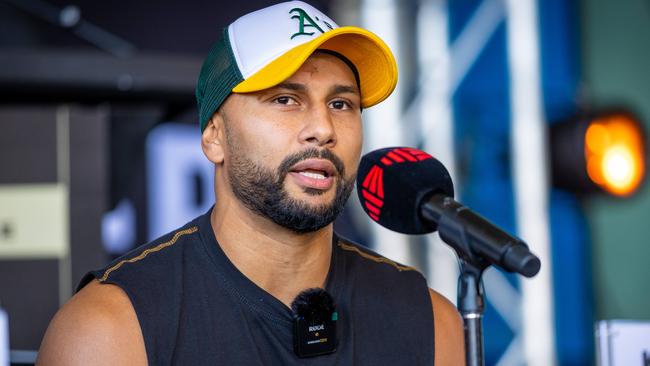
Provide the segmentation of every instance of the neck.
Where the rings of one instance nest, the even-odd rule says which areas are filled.
[[[219,244],[226,255],[236,268],[253,282],[286,305],[289,306],[298,293],[308,288],[323,287],[328,273],[331,257],[333,228],[331,224],[315,232],[300,234],[279,226],[271,221],[252,212],[242,205],[235,199],[218,199],[211,216],[212,227]]]

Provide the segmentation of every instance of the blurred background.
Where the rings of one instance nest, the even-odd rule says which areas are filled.
[[[457,199],[500,226],[524,239],[542,259],[542,271],[534,279],[523,279],[491,268],[483,276],[488,303],[484,321],[486,365],[589,365],[597,362],[596,322],[615,319],[650,321],[650,224],[650,190],[645,182],[646,132],[650,121],[650,2],[646,0],[325,0],[308,2],[331,16],[340,25],[361,25],[380,35],[394,50],[401,74],[397,90],[385,103],[363,112],[366,151],[388,146],[406,145],[420,148],[439,158],[449,169],[456,185]],[[6,330],[12,364],[30,364],[51,316],[71,296],[83,274],[205,212],[213,204],[212,167],[201,154],[194,88],[202,60],[224,27],[244,13],[275,3],[271,1],[122,1],[0,0],[0,285],[0,303],[8,321],[0,315],[0,364]],[[435,235],[412,237],[391,233],[369,222],[354,194],[336,225],[337,231],[391,258],[418,267],[426,276],[431,286],[455,302],[458,271],[455,256]]]

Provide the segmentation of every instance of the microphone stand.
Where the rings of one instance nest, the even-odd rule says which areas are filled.
[[[484,366],[484,348],[483,343],[482,320],[484,312],[484,289],[482,281],[483,271],[490,266],[489,262],[479,255],[475,254],[470,245],[470,236],[463,225],[452,219],[452,215],[446,215],[436,207],[431,205],[422,205],[422,212],[423,216],[438,223],[438,231],[440,238],[454,249],[459,258],[460,273],[458,281],[458,288],[457,307],[463,319],[464,327],[466,366]],[[459,204],[449,200],[445,206],[445,210],[455,210]],[[439,195],[432,198],[443,200]]]
[[[460,274],[458,282],[458,309],[463,318],[464,326],[466,361],[467,366],[484,366],[482,323],[484,308],[484,290],[482,282],[482,274],[491,264],[511,272],[516,272],[528,277],[532,277],[539,271],[540,265],[539,259],[530,252],[524,242],[519,240],[500,230],[483,218],[473,213],[451,198],[441,194],[435,194],[425,200],[421,208],[421,215],[429,221],[437,223],[437,228],[440,238],[454,249],[458,256],[460,267]],[[473,248],[480,248],[483,244],[482,250],[473,250]],[[463,216],[463,220],[459,220],[459,216]],[[492,242],[492,246],[484,244]]]
[[[423,202],[420,213],[427,221],[437,223],[437,229],[441,239],[456,251],[460,267],[460,275],[458,279],[458,310],[462,316],[465,336],[465,363],[469,366],[483,366],[485,362],[483,355],[483,313],[485,309],[485,292],[483,288],[483,271],[492,264],[510,272],[516,272],[530,278],[539,272],[540,263],[538,258],[530,252],[524,242],[513,237],[499,229],[483,218],[473,213],[452,198],[441,194],[434,194]],[[483,247],[479,250],[472,249]],[[462,216],[463,220],[457,219]]]
[[[460,259],[460,273],[458,283],[457,307],[463,319],[464,327],[466,366],[484,366],[484,352],[483,341],[482,320],[484,312],[484,289],[482,281],[482,275],[485,267]]]

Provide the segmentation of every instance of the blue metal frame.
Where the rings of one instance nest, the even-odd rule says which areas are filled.
[[[453,98],[455,138],[459,177],[457,185],[461,188],[463,202],[507,230],[516,232],[516,218],[510,160],[510,99],[506,25],[504,21],[492,35],[479,57],[463,80]],[[569,193],[553,189],[550,195],[550,216],[553,264],[557,358],[560,364],[575,365],[593,363],[593,334],[592,330],[593,312],[589,241],[584,217],[576,197]],[[575,115],[576,111],[577,88],[579,77],[579,51],[577,39],[577,3],[560,0],[538,1],[538,9],[541,39],[540,47],[542,74],[542,86],[545,116],[549,122]],[[488,302],[484,323],[486,364],[491,365],[497,362],[515,335],[503,319],[489,303],[490,288],[486,289]],[[481,1],[449,1],[450,44],[461,32]],[[507,274],[508,280],[517,288],[519,279]]]

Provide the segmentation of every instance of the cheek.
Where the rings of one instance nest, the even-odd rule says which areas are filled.
[[[363,129],[361,123],[359,123],[340,130],[338,134],[338,145],[340,149],[340,156],[344,161],[346,165],[347,174],[350,175],[356,172],[359,162],[362,149],[363,133]]]
[[[247,128],[239,131],[244,135],[240,138],[246,142],[241,145],[240,149],[244,149],[243,153],[253,162],[258,166],[262,167],[270,172],[276,173],[278,168],[289,155],[296,152],[295,135],[293,137],[287,126],[277,125],[273,125],[270,121],[251,121],[251,123],[256,123],[257,128]]]
[[[286,144],[295,140],[295,132],[288,126],[279,122],[272,122],[266,121],[254,127],[254,131],[250,131],[250,133],[255,135],[258,141],[263,142],[266,149],[276,149],[286,145]]]
[[[258,165],[266,167],[276,167],[286,153],[286,149],[291,146],[287,129],[290,128],[281,116],[274,115],[271,111],[262,108],[253,96],[234,94],[226,112],[228,117],[229,129],[232,136],[230,149],[233,154],[244,155],[252,162]]]

